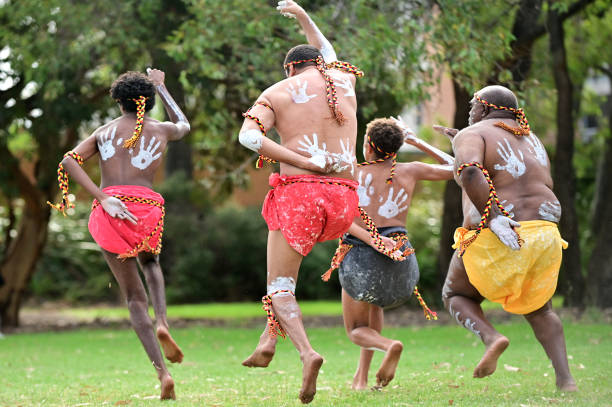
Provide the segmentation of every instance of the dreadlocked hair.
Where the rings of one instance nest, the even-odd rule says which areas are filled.
[[[155,86],[145,75],[139,72],[129,71],[119,76],[112,84],[110,90],[110,96],[120,104],[126,112],[138,112],[138,106],[137,101],[142,96],[146,98],[144,112],[151,110],[155,104]]]

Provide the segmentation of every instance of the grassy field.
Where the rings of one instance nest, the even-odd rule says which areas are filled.
[[[349,385],[356,365],[359,349],[349,342],[341,327],[309,329],[312,344],[326,359],[319,377],[317,395],[312,405],[319,406],[575,406],[612,406],[612,327],[602,324],[569,324],[565,326],[571,368],[580,388],[578,393],[569,394],[556,392],[552,367],[526,324],[499,325],[500,330],[510,338],[511,345],[501,359],[496,373],[490,377],[478,380],[471,378],[473,367],[484,349],[472,334],[457,326],[437,326],[433,323],[425,328],[394,328],[385,331],[387,335],[404,341],[405,350],[394,381],[382,391],[352,392]],[[132,330],[83,330],[70,332],[10,335],[0,341],[0,406],[84,406],[117,405],[144,406],[159,405],[156,376]],[[170,368],[176,383],[177,401],[165,403],[172,406],[301,406],[297,396],[301,381],[301,362],[290,341],[280,341],[275,359],[267,369],[246,369],[239,364],[251,352],[260,334],[260,330],[192,327],[173,331],[185,354],[185,362]],[[377,353],[370,376],[372,381],[383,354]]]

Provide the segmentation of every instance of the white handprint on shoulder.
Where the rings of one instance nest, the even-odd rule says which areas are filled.
[[[338,87],[342,88],[346,91],[345,92],[344,96],[347,97],[355,96],[355,93],[354,88],[351,82],[350,78],[342,78],[336,77],[335,79],[334,77],[334,82]]]
[[[372,181],[372,173],[367,173],[365,177],[365,182],[362,181],[364,171],[360,171],[358,177],[359,185],[357,189],[357,193],[359,198],[359,206],[369,206],[371,200],[370,195],[374,195],[374,187],[371,185]]]
[[[547,167],[548,165],[546,150],[540,140],[532,132],[526,139],[526,140],[530,146],[528,148],[530,152],[534,154],[537,160],[542,166]]]
[[[114,137],[115,139],[116,131],[117,127],[116,126],[111,129],[110,127],[106,129],[105,133],[97,140],[98,149],[100,153],[101,158],[105,161],[114,156],[116,151],[113,145]],[[122,139],[118,140],[122,142]],[[119,145],[119,143],[116,144]]]
[[[153,144],[157,141],[155,137],[152,137],[146,149],[145,150],[144,143],[145,145],[144,137],[141,137],[140,149],[137,155],[131,158],[131,164],[135,167],[143,170],[150,166],[152,162],[160,158],[161,152],[155,154],[161,145],[161,141],[158,141],[155,145]]]
[[[390,219],[396,216],[401,212],[407,209],[408,205],[401,207],[401,205],[407,200],[408,196],[404,189],[405,188],[401,188],[395,197],[393,197],[394,189],[393,187],[390,187],[388,197],[384,204],[380,206],[378,210],[378,214],[388,219]]]
[[[524,157],[522,152],[519,148],[518,153],[520,158],[516,155],[507,139],[504,139],[506,145],[505,146],[500,142],[497,143],[498,145],[497,151],[500,156],[505,162],[503,165],[495,164],[494,167],[497,170],[504,170],[510,173],[514,178],[518,178],[525,173],[526,167],[524,163]]]
[[[298,90],[296,90],[292,82],[287,89],[286,89],[290,94],[292,98],[295,103],[300,104],[306,103],[318,95],[307,95],[307,89],[308,83],[305,79],[303,83],[299,80],[301,79],[297,79]]]

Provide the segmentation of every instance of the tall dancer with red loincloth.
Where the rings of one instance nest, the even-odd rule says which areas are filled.
[[[103,255],[127,300],[132,325],[156,371],[161,384],[161,399],[175,399],[174,382],[167,369],[160,351],[160,344],[168,361],[181,363],[184,355],[170,335],[166,315],[164,280],[158,258],[161,248],[164,212],[164,198],[152,190],[153,177],[161,162],[161,156],[168,142],[181,139],[189,132],[190,126],[185,116],[168,92],[164,84],[164,72],[154,69],[148,72],[148,77],[138,72],[128,72],[120,76],[111,87],[111,97],[119,103],[122,115],[97,129],[73,150],[65,154],[57,172],[63,199],[54,207],[65,214],[65,210],[73,206],[68,197],[68,174],[94,197],[89,223],[90,233],[102,249]],[[95,184],[80,166],[98,152],[100,156],[101,180],[100,188]],[[144,115],[154,106],[156,91],[162,101],[172,122],[160,122]],[[144,274],[156,317],[156,330],[148,314],[148,300],[146,291],[138,272],[138,264]]]
[[[338,238],[348,229],[358,212],[357,182],[353,180],[356,167],[355,149],[357,128],[355,86],[356,77],[364,75],[358,69],[347,63],[337,61],[334,50],[305,11],[293,1],[281,1],[277,7],[283,15],[296,18],[304,31],[310,45],[300,45],[293,48],[286,55],[284,67],[287,78],[273,85],[263,92],[247,112],[239,137],[241,144],[261,155],[258,164],[263,160],[280,162],[280,174],[273,174],[270,179],[271,190],[265,200],[262,213],[269,227],[267,251],[267,295],[262,299],[268,315],[268,324],[254,353],[242,363],[249,367],[266,367],[272,359],[275,351],[277,329],[284,338],[285,331],[299,352],[303,365],[303,380],[299,398],[304,403],[312,402],[316,391],[316,381],[323,359],[311,346],[303,326],[301,312],[294,295],[300,263],[317,242]],[[278,144],[266,137],[266,131],[275,127],[282,142]],[[320,175],[332,172],[333,176]]]

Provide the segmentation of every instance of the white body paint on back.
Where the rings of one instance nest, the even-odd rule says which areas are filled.
[[[322,142],[322,148],[319,147],[317,134],[313,133],[312,140],[306,135],[304,135],[304,141],[299,141],[298,143],[301,147],[296,148],[300,151],[304,151],[311,156],[309,160],[310,161],[321,168],[325,167],[327,160],[331,158],[330,153],[326,149],[326,144]]]
[[[114,155],[116,151],[113,143],[116,133],[116,126],[111,129],[110,127],[106,129],[105,133],[97,140],[98,149],[100,153],[101,158],[105,161],[110,158]],[[121,137],[116,144],[119,145],[123,140]]]
[[[260,130],[256,129],[248,129],[250,130],[243,131],[239,133],[239,142],[245,147],[255,152],[259,152],[262,146],[263,140],[263,136]]]
[[[350,78],[346,77],[342,78],[336,76],[335,78],[334,76],[334,84],[341,88],[345,90],[344,96],[349,97],[356,96],[355,93],[354,88],[350,79]]]
[[[528,148],[530,152],[534,154],[537,161],[544,167],[548,167],[548,163],[546,151],[543,145],[540,140],[536,137],[534,133],[530,133],[530,134],[526,139],[530,146]]]
[[[309,102],[313,98],[318,95],[307,95],[307,89],[308,83],[305,79],[303,84],[298,77],[297,81],[297,85],[298,89],[296,90],[293,84],[294,83],[290,83],[288,88],[286,89],[290,94],[295,104],[301,104]]]
[[[160,152],[156,153],[159,148],[161,144],[161,140],[155,144],[156,140],[157,141],[155,137],[151,137],[151,139],[147,147],[144,146],[145,142],[144,137],[141,136],[141,140],[140,147],[138,154],[131,159],[131,164],[135,167],[144,170],[150,166],[153,162],[161,157],[162,153]]]
[[[349,139],[347,137],[346,141],[346,145],[341,138],[340,141],[342,152],[341,154],[335,153],[331,154],[337,163],[335,167],[335,172],[341,172],[349,168],[350,165],[351,171],[351,175],[354,175],[355,165],[356,159],[353,153],[351,148]]]
[[[475,323],[477,322],[472,322],[470,318],[466,318],[466,320],[462,323],[460,320],[460,313],[459,311],[455,313],[453,312],[452,307],[453,306],[449,306],[449,313],[454,317],[458,324],[463,326],[481,339],[482,339],[480,332],[480,331],[475,328]]]
[[[504,161],[504,165],[496,164],[493,166],[497,170],[504,170],[510,173],[514,178],[518,178],[525,173],[526,167],[524,163],[524,157],[522,151],[518,149],[518,157],[515,153],[507,139],[504,139],[506,145],[505,146],[499,141],[497,151],[500,156]]]
[[[273,280],[267,287],[267,294],[269,295],[281,290],[288,290],[292,293],[279,293],[275,296],[291,296],[295,291],[296,284],[294,279],[291,277],[284,277],[280,276]]]
[[[543,220],[546,220],[551,222],[558,223],[560,219],[562,211],[559,201],[549,202],[551,201],[546,201],[540,205],[539,210],[539,214]]]
[[[406,205],[402,207],[400,206],[407,200],[408,196],[404,189],[405,188],[401,188],[395,197],[393,197],[394,189],[393,187],[390,187],[388,197],[384,204],[380,206],[378,210],[378,214],[388,219],[390,219],[396,216],[401,212],[406,210],[409,207]]]
[[[359,185],[357,189],[357,193],[359,198],[359,206],[365,207],[370,205],[371,200],[370,195],[374,195],[374,188],[375,187],[371,186],[372,180],[372,174],[366,172],[365,181],[362,180],[364,171],[360,171],[358,177]]]

